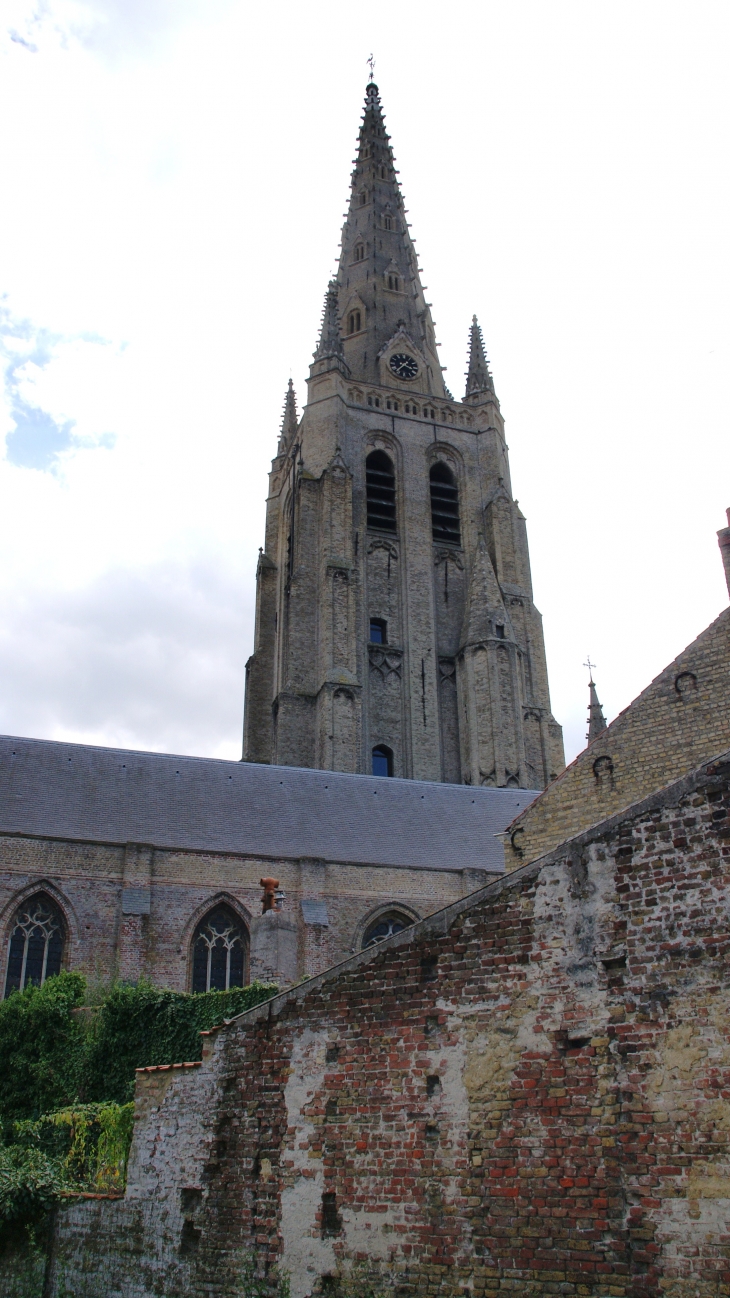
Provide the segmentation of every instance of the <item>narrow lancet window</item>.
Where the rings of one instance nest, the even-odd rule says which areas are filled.
[[[461,545],[458,497],[458,490],[453,472],[442,462],[438,462],[430,469],[430,488],[433,541],[448,542],[457,545]]]
[[[361,312],[357,310],[350,313],[348,319],[348,333],[352,334],[360,331],[361,327]]]
[[[366,461],[367,528],[395,534],[396,528],[395,476],[392,462],[386,452],[378,450],[370,453]]]
[[[246,931],[241,921],[228,906],[220,905],[209,912],[197,927],[193,942],[193,958],[192,991],[198,993],[245,986],[246,944]]]
[[[44,893],[32,897],[18,909],[11,926],[5,989],[5,997],[13,990],[21,991],[29,985],[41,986],[47,978],[61,973],[65,933],[65,927],[60,911]]]
[[[392,777],[393,771],[393,755],[391,749],[384,745],[379,745],[372,749],[372,773],[374,776],[387,777]]]

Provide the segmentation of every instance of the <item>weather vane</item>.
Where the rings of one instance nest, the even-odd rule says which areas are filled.
[[[587,667],[589,671],[591,680],[593,679],[592,676],[593,669],[597,666],[596,664],[591,662],[589,655],[583,665]]]
[[[374,80],[374,72],[375,62],[373,54],[371,53],[367,61],[370,71],[370,81],[373,82]]]

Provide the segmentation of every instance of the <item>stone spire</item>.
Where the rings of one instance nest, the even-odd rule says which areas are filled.
[[[608,727],[597,694],[591,670],[589,684],[589,700],[587,740],[589,744]]]
[[[350,202],[342,232],[341,251],[337,278],[339,312],[346,358],[353,377],[362,382],[385,381],[380,367],[384,350],[398,337],[404,351],[419,352],[422,370],[413,383],[413,390],[437,396],[446,395],[435,339],[434,325],[420,279],[417,255],[411,235],[377,86],[371,81],[366,88],[366,99],[352,175]]]
[[[313,358],[317,361],[325,360],[331,358],[344,359],[344,353],[338,318],[337,284],[335,280],[330,280],[325,297],[319,342]]]
[[[279,439],[278,454],[282,453],[292,442],[297,430],[298,422],[295,391],[290,377],[288,384],[284,405]]]
[[[467,375],[465,401],[477,399],[485,393],[494,394],[493,380],[490,373],[484,347],[483,336],[476,315],[473,315],[470,332],[469,365]]]

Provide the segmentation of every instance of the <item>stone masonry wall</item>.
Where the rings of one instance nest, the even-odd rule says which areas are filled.
[[[730,847],[730,753],[536,862],[212,1033],[200,1068],[143,1074],[128,1196],[120,1203],[78,1205],[58,1224],[49,1294],[59,1298],[61,1274],[74,1297],[145,1298],[151,1294],[232,1296],[239,1287],[247,1255],[270,1280],[277,1263],[290,1275],[293,1298],[315,1293],[388,1293],[407,1298],[443,1294],[572,1294],[595,1298],[720,1298],[730,1292],[730,1003],[728,998]]]
[[[726,610],[653,681],[510,826],[505,838],[505,862],[508,870],[538,858],[568,838],[601,821],[694,769],[730,746],[730,608]]]
[[[189,990],[192,967],[192,942],[197,922],[220,900],[234,907],[251,936],[250,976],[265,980],[277,972],[275,948],[266,951],[255,929],[261,916],[261,877],[275,875],[286,895],[280,922],[291,929],[290,959],[278,967],[280,986],[318,972],[358,950],[367,921],[386,909],[398,911],[408,920],[419,919],[470,892],[486,876],[474,869],[440,870],[345,864],[307,859],[276,859],[222,854],[56,841],[0,835],[0,995],[4,986],[10,933],[18,906],[38,891],[46,891],[61,909],[66,923],[65,967],[78,970],[94,981],[104,982],[116,976],[133,982],[143,975],[159,985],[182,991]],[[301,902],[308,900],[324,902],[326,923],[307,923]],[[143,897],[145,913],[124,914],[125,889]]]

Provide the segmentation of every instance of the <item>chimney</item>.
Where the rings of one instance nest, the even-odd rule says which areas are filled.
[[[724,565],[725,574],[729,596],[730,594],[730,508],[726,510],[728,522],[728,526],[720,530],[717,534]]]

